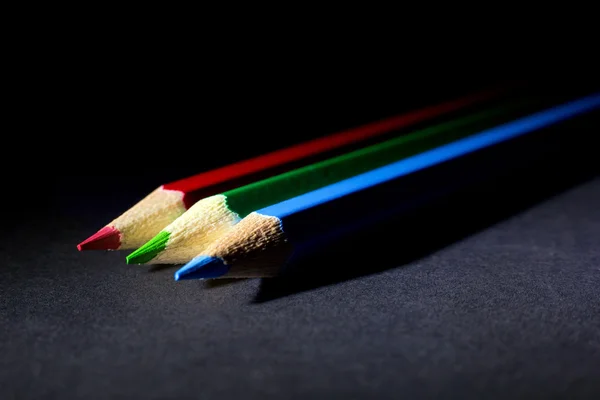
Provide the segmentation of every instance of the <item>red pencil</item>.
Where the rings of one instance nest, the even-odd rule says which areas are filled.
[[[153,238],[158,232],[177,218],[196,202],[202,198],[271,176],[336,155],[354,145],[363,144],[370,140],[414,125],[498,97],[508,91],[507,87],[494,88],[383,120],[292,146],[173,182],[162,185],[120,216],[77,246],[79,250],[102,250],[135,249]]]

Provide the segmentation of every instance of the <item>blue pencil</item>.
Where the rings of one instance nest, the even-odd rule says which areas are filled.
[[[385,218],[424,200],[425,191],[415,189],[415,182],[430,182],[422,178],[432,171],[437,171],[435,180],[440,186],[427,191],[427,196],[434,196],[459,185],[461,178],[440,180],[440,176],[453,162],[457,165],[471,157],[482,154],[487,157],[486,151],[498,149],[520,137],[525,137],[558,123],[600,108],[600,93],[596,93],[478,133],[462,139],[308,193],[258,210],[248,215],[231,231],[175,273],[175,280],[194,279],[258,277],[276,276],[283,266],[297,256],[323,245],[333,238]],[[506,152],[504,160],[495,167],[510,165],[511,160]],[[467,163],[467,168],[479,168]]]

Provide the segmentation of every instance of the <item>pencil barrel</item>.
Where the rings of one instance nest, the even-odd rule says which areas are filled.
[[[403,230],[401,226],[386,226],[385,221],[403,215],[409,214],[446,198],[458,195],[478,186],[520,174],[535,168],[539,179],[546,179],[540,175],[556,170],[556,165],[574,159],[581,163],[593,157],[590,153],[591,144],[589,127],[598,123],[600,113],[596,112],[590,115],[578,117],[532,133],[435,166],[347,196],[334,201],[293,214],[282,219],[289,241],[294,245],[295,253],[288,263],[295,263],[333,242],[340,240],[362,230],[382,224],[381,231],[372,234],[384,236],[393,235],[396,230]],[[568,175],[568,165],[564,166],[563,172]],[[548,166],[545,172],[543,165]]]
[[[256,210],[317,189],[388,164],[457,140],[492,127],[530,114],[554,103],[556,99],[548,99],[542,96],[529,96],[523,98],[509,99],[474,113],[439,124],[340,156],[336,157],[226,192],[228,207],[242,218]]]

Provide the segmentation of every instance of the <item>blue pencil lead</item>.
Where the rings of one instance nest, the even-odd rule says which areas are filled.
[[[183,280],[199,279],[216,278],[226,274],[229,270],[229,268],[221,259],[207,256],[199,256],[189,262],[176,272],[174,277],[176,281]]]

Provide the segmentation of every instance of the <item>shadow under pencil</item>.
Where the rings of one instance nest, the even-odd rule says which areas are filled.
[[[247,279],[243,278],[224,278],[220,279],[216,279],[206,280],[204,286],[207,289],[213,289],[218,288],[223,286],[227,286],[232,284],[239,283],[247,281]]]
[[[221,279],[215,279],[207,280],[203,282],[202,289],[215,289],[221,287],[226,286],[237,283],[246,281],[246,279],[240,278],[225,278]],[[158,273],[169,270],[176,271],[184,265],[182,264],[153,264],[148,267],[147,273]]]
[[[278,278],[263,278],[253,303],[259,303],[403,266],[433,253],[525,210],[544,200],[600,175],[600,163],[596,162],[590,143],[582,143],[568,150],[549,154],[538,162],[466,188],[414,210],[400,215],[328,245],[322,249],[287,266]],[[592,129],[598,126],[589,125]]]
[[[148,267],[147,273],[155,273],[163,271],[169,269],[173,269],[173,271],[175,271],[179,268],[181,268],[182,264],[153,264]]]

